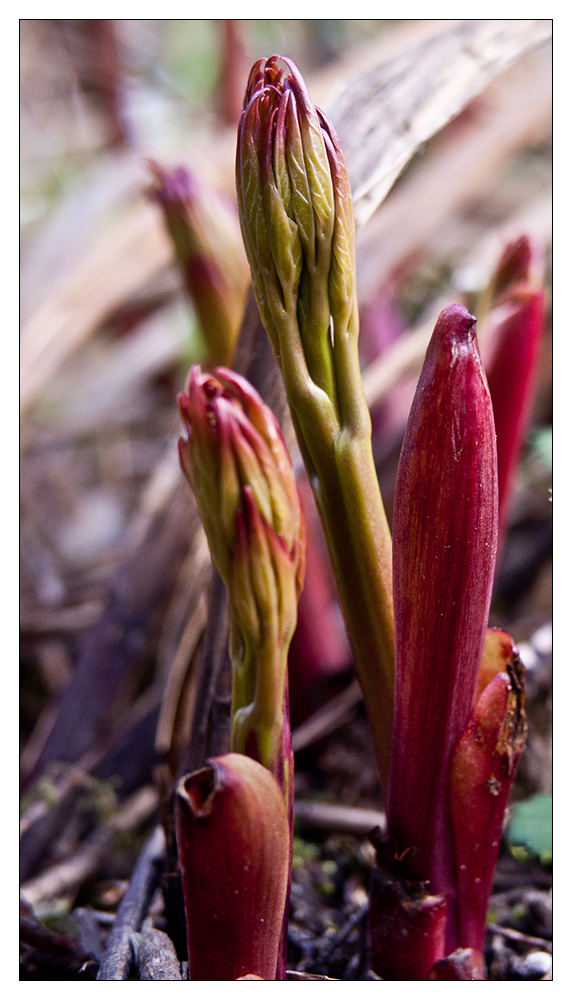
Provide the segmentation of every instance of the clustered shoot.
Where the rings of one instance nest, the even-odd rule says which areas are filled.
[[[508,797],[526,735],[523,671],[510,635],[487,627],[497,553],[500,468],[504,505],[529,403],[542,314],[542,290],[531,286],[527,246],[513,246],[502,259],[484,308],[489,322],[496,324],[497,351],[489,367],[493,385],[502,384],[503,359],[515,355],[519,336],[526,342],[526,383],[516,425],[492,398],[477,343],[475,318],[461,305],[451,305],[437,318],[408,422],[397,477],[391,541],[371,449],[371,423],[360,376],[354,228],[350,187],[340,145],[331,122],[313,105],[302,76],[291,61],[276,55],[256,62],[250,73],[238,130],[236,173],[239,219],[259,310],[281,370],[298,443],[322,523],[370,725],[388,821],[387,838],[376,837],[377,863],[372,874],[370,917],[371,962],[375,972],[387,979],[483,979],[486,911]],[[191,978],[284,978],[289,864],[279,849],[292,838],[293,763],[288,717],[287,659],[304,572],[304,519],[290,459],[275,418],[252,387],[228,368],[205,374],[195,365],[179,404],[187,435],[178,442],[182,467],[193,488],[215,564],[227,587],[231,616],[230,648],[233,672],[231,753],[181,781],[178,792],[177,829],[187,907]],[[213,963],[205,959],[207,918],[213,897],[226,914]],[[241,874],[241,858],[257,859],[245,884]],[[155,168],[165,191],[174,185]]]

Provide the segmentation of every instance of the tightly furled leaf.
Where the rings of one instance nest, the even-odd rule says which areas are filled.
[[[397,476],[394,521],[394,583],[396,635],[396,699],[388,814],[389,830],[403,850],[411,848],[410,877],[430,880],[431,892],[444,892],[455,898],[451,833],[447,807],[449,759],[470,718],[487,625],[497,544],[497,479],[495,433],[491,403],[475,336],[475,319],[460,305],[452,305],[440,314],[429,346],[410,415]]]
[[[544,292],[542,288],[521,284],[512,288],[491,315],[491,338],[493,355],[487,372],[494,412],[498,438],[499,510],[500,534],[505,535],[518,462],[530,418],[544,319]]]
[[[488,285],[480,296],[479,315],[486,324],[487,333],[483,358],[491,395],[497,435],[499,499],[499,556],[506,536],[517,466],[530,418],[544,326],[545,293],[543,283],[544,260],[540,248],[524,234],[504,247]]]

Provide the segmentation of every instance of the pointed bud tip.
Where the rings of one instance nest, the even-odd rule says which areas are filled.
[[[476,319],[462,304],[452,304],[441,311],[437,320],[434,333],[437,336],[459,342],[468,342],[473,336],[476,324]]]
[[[534,247],[528,235],[524,234],[518,238],[508,243],[504,248],[491,283],[492,296],[496,299],[500,298],[516,284],[529,281],[534,260],[539,256],[538,250]]]
[[[146,164],[152,176],[152,181],[147,191],[149,198],[167,207],[179,206],[195,194],[196,184],[195,180],[187,168],[181,165],[173,168],[165,167],[153,159],[146,159]]]

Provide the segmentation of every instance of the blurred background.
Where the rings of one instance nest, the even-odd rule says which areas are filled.
[[[180,147],[195,130],[220,130],[221,125],[235,125],[249,69],[260,55],[283,51],[296,62],[303,74],[309,77],[375,38],[387,37],[398,20],[254,20],[231,22],[212,20],[45,20],[22,20],[21,35],[22,223],[27,228],[38,222],[92,163],[111,149],[127,148],[146,157]],[[229,90],[228,72],[234,73],[234,89]],[[230,51],[233,65],[221,68]]]

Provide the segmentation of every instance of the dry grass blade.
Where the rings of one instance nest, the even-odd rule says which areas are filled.
[[[500,178],[520,152],[550,139],[552,98],[548,59],[540,57],[547,54],[535,52],[525,57],[507,73],[495,80],[467,114],[445,130],[425,153],[418,169],[403,179],[360,235],[358,257],[361,302],[368,302],[382,282],[387,280],[404,262],[434,245],[439,234],[444,244],[442,251],[471,246],[474,236],[463,216],[491,187],[494,178]],[[512,196],[517,205],[521,188],[515,183]],[[493,189],[489,200],[495,201]]]
[[[175,654],[171,661],[161,705],[155,744],[158,754],[166,754],[172,745],[176,720],[184,685],[195,648],[205,626],[207,618],[206,600],[203,596],[192,613],[185,628]],[[191,694],[191,713],[196,694],[194,690]]]
[[[343,148],[353,193],[356,224],[362,227],[383,200],[406,164],[418,148],[452,119],[500,73],[525,53],[548,39],[551,33],[551,22],[547,20],[495,20],[464,20],[456,22],[435,36],[352,82],[329,109]]]
[[[81,253],[74,267],[64,275],[24,324],[21,334],[21,374],[20,407],[23,414],[27,412],[42,389],[68,356],[121,304],[137,290],[149,283],[172,259],[171,247],[153,208],[142,201],[134,205],[128,218],[123,218],[106,237]]]

